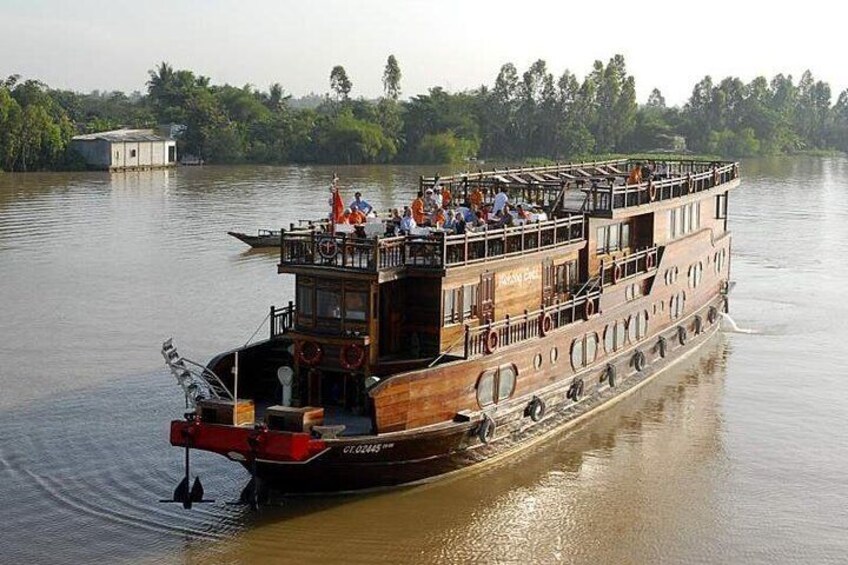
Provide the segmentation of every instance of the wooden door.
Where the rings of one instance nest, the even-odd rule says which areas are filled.
[[[482,322],[493,321],[494,317],[495,284],[494,273],[485,273],[481,276],[480,293],[480,318]]]

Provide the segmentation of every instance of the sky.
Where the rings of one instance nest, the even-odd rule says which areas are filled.
[[[437,85],[454,92],[493,83],[502,64],[512,62],[521,73],[537,59],[544,59],[555,77],[567,69],[582,78],[597,59],[606,62],[616,54],[624,55],[629,71],[636,79],[638,101],[645,102],[653,87],[659,88],[670,105],[684,104],[695,84],[707,74],[716,79],[734,75],[747,82],[759,75],[792,74],[796,81],[806,69],[832,86],[833,99],[848,86],[848,71],[843,58],[844,19],[831,2],[816,0],[780,4],[722,0],[703,2],[648,0],[637,2],[574,2],[445,0],[147,0],[132,2],[121,0],[0,0],[0,77],[12,74],[39,79],[51,86],[85,92],[96,90],[144,91],[149,71],[162,61],[210,77],[213,84],[254,85],[263,90],[277,81],[293,96],[328,92],[330,69],[343,64],[353,84],[352,96],[376,97],[382,92],[381,79],[387,56],[394,53],[402,69],[402,97],[418,95]]]

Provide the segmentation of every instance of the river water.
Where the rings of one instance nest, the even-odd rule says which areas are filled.
[[[276,253],[248,251],[225,231],[279,226],[325,213],[331,167],[212,167],[120,174],[0,174],[0,499],[4,509],[0,534],[0,563],[240,563],[257,562],[434,563],[844,563],[848,557],[848,438],[845,428],[848,399],[848,304],[844,291],[848,273],[843,246],[848,239],[848,160],[841,158],[794,158],[743,162],[743,186],[729,198],[733,245],[731,310],[738,326],[756,331],[718,335],[698,356],[674,368],[610,410],[515,457],[430,485],[363,496],[292,499],[257,513],[233,504],[249,475],[221,457],[199,453],[192,460],[214,502],[187,510],[157,501],[170,495],[182,472],[182,452],[168,445],[168,421],[182,415],[181,391],[163,367],[159,347],[171,335],[182,354],[199,361],[248,340],[271,306],[291,300],[292,280],[276,274]],[[358,188],[378,209],[408,201],[422,170],[402,167],[338,168],[346,193]]]

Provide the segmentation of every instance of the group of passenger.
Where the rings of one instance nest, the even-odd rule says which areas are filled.
[[[458,207],[448,187],[437,185],[418,192],[415,199],[401,210],[393,209],[386,225],[385,236],[413,234],[417,228],[428,227],[456,234],[461,234],[479,229],[509,227],[515,225],[517,219],[530,221],[532,212],[523,205],[512,206],[506,188],[498,188],[491,203],[486,203],[483,189],[479,186],[473,187],[466,200]],[[364,225],[369,217],[376,217],[374,207],[362,198],[361,192],[356,192],[354,198],[347,207],[343,206],[335,180],[331,188],[330,204],[332,211],[330,215],[333,224],[349,224],[354,226],[354,233],[364,235]]]

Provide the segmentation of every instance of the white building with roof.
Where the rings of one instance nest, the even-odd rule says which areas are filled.
[[[177,162],[176,143],[174,139],[160,135],[151,129],[121,129],[116,130],[76,136],[72,138],[71,147],[81,154],[90,168],[113,171],[124,170],[133,170],[175,166]]]

